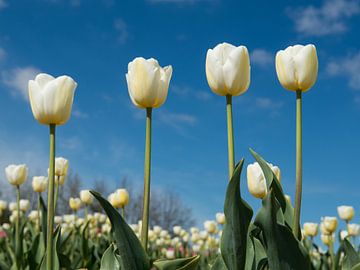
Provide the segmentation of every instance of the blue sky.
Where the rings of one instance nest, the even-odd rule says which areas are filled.
[[[227,155],[225,98],[217,96],[210,91],[206,81],[204,64],[207,49],[225,41],[238,45],[246,45],[251,55],[251,84],[246,94],[234,98],[234,119],[236,160],[246,157],[246,164],[254,162],[247,148],[252,147],[266,159],[281,168],[283,188],[293,197],[295,172],[295,94],[283,89],[277,80],[274,65],[275,52],[290,45],[313,43],[317,46],[319,61],[319,75],[316,85],[304,95],[303,106],[304,188],[302,220],[318,222],[323,215],[336,215],[336,206],[343,204],[353,205],[359,210],[359,190],[358,157],[360,149],[360,43],[357,30],[360,25],[360,2],[348,0],[296,1],[161,0],[126,1],[104,0],[26,0],[20,1],[0,0],[0,165],[3,169],[9,163],[28,163],[32,174],[46,174],[48,151],[48,129],[34,121],[27,99],[26,82],[41,71],[57,76],[65,74],[72,76],[78,83],[72,117],[68,124],[58,128],[57,155],[70,159],[71,169],[81,175],[86,188],[91,188],[94,179],[103,179],[115,188],[121,178],[125,176],[140,188],[142,184],[143,173],[145,112],[134,107],[129,100],[125,78],[128,62],[137,56],[157,58],[161,65],[173,65],[173,73],[167,102],[153,113],[152,188],[177,191],[187,204],[192,206],[199,223],[222,210],[227,180]],[[256,209],[261,202],[250,197],[246,185],[246,172],[242,176],[242,195]],[[354,221],[360,222],[358,213]]]

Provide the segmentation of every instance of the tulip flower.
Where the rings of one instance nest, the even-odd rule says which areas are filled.
[[[80,191],[80,199],[85,205],[85,222],[89,221],[88,220],[88,205],[92,204],[93,201],[93,197],[89,190],[84,190]]]
[[[222,225],[226,224],[225,223],[225,217],[224,213],[217,213],[216,215],[216,219],[217,223],[221,224]]]
[[[204,222],[204,227],[206,231],[210,234],[214,234],[217,230],[217,226],[215,221],[209,220],[208,220]]]
[[[41,124],[48,125],[50,128],[50,144],[49,167],[48,201],[47,227],[46,264],[46,269],[54,269],[53,256],[52,257],[54,246],[52,234],[53,230],[55,205],[54,200],[54,186],[55,164],[55,133],[56,125],[63,125],[69,120],[71,113],[75,90],[78,84],[69,76],[62,76],[55,78],[47,74],[41,73],[36,76],[34,80],[30,80],[28,84],[28,89],[31,108],[35,119]]]
[[[221,96],[226,96],[227,123],[228,131],[228,148],[229,170],[229,179],[231,179],[235,166],[233,130],[232,109],[232,96],[237,96],[243,94],[248,89],[250,82],[250,63],[248,51],[245,46],[241,46],[237,47],[227,43],[222,43],[217,45],[214,49],[208,49],[206,57],[206,75],[209,86],[213,92]]]
[[[72,198],[72,196],[69,200],[69,205],[71,209],[75,212],[76,212],[80,209],[81,205],[82,204],[80,199],[78,198]]]
[[[339,206],[337,209],[339,217],[343,220],[347,222],[347,223],[353,219],[355,212],[353,207],[351,206]]]
[[[348,224],[347,228],[348,232],[349,235],[353,237],[355,237],[359,235],[360,233],[360,225],[358,224],[357,224],[351,223],[353,224]]]
[[[128,72],[126,75],[126,79],[130,98],[134,105],[140,108],[146,109],[146,129],[145,158],[144,175],[143,218],[141,240],[143,246],[146,251],[147,247],[149,220],[150,186],[150,174],[151,152],[151,133],[152,109],[160,107],[166,101],[170,81],[172,74],[172,66],[167,66],[163,68],[159,65],[158,61],[152,58],[146,60],[142,57],[138,57],[128,64]]]
[[[248,187],[249,191],[254,197],[262,199],[267,195],[267,186],[265,177],[260,166],[256,161],[255,163],[251,164],[248,165],[247,170],[247,179]],[[278,180],[280,181],[280,169],[276,166],[271,165],[273,164],[268,163],[269,166],[275,175]]]
[[[294,212],[294,222],[293,231],[295,236],[298,237],[300,220],[302,188],[302,93],[310,89],[314,84],[317,78],[318,68],[318,60],[315,46],[311,44],[304,46],[300,45],[290,46],[284,50],[278,51],[276,55],[276,70],[278,79],[284,88],[296,92],[296,188]]]
[[[331,234],[335,232],[337,227],[337,218],[335,217],[329,217],[327,216],[322,218],[322,223],[324,231],[323,233],[326,233]]]
[[[174,226],[173,229],[174,234],[176,235],[180,235],[181,230],[182,230],[181,226]]]
[[[303,228],[304,226],[304,232],[305,236],[308,236],[312,238],[316,236],[318,232],[318,224],[316,223],[304,223]]]
[[[21,185],[26,181],[28,172],[28,169],[25,164],[21,164],[23,165],[10,165],[5,168],[5,172],[8,182],[16,187],[17,197],[17,205],[16,209],[18,214],[20,211],[20,185]],[[16,256],[19,257],[21,256],[21,251],[20,247],[21,243],[20,234],[20,218],[16,218],[16,225],[15,231],[16,229],[15,240]]]
[[[4,211],[5,209],[6,211],[7,206],[7,202],[3,200],[0,200],[0,210]]]
[[[38,202],[37,207],[39,221],[38,219],[38,229],[40,229],[40,207],[41,193],[45,191],[47,187],[48,181],[47,177],[41,176],[35,176],[33,177],[32,186],[34,191],[38,193]]]

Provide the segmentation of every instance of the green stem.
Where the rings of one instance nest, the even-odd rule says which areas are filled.
[[[38,200],[37,204],[38,218],[38,229],[40,233],[41,223],[41,215],[40,217],[41,213],[40,208],[40,203],[41,193],[38,193]]]
[[[53,177],[57,177],[57,181],[55,181],[55,192],[54,207],[54,213],[56,213],[56,207],[58,198],[59,188],[59,182],[60,178],[59,176],[55,176]]]
[[[149,215],[150,193],[150,175],[151,153],[151,126],[152,112],[152,108],[146,108],[146,131],[145,154],[144,177],[144,185],[143,206],[142,225],[141,238],[141,242],[144,249],[147,250],[148,236]]]
[[[18,185],[16,186],[17,200],[17,211],[16,228],[15,244],[16,252],[16,256],[18,262],[21,256],[20,241],[21,241],[20,236],[20,186]]]
[[[54,212],[54,183],[55,161],[55,134],[56,124],[50,124],[50,143],[49,166],[49,171],[48,194],[48,202],[47,207],[48,205],[47,226],[47,236],[46,257],[46,261],[47,269],[53,269],[53,234]]]
[[[334,270],[336,269],[335,264],[334,248],[333,238],[331,235],[331,239],[332,238],[330,242],[331,242],[329,246],[329,250],[331,261],[331,269]]]
[[[125,206],[123,206],[122,209],[122,216],[125,221]]]
[[[233,173],[235,165],[234,152],[234,140],[233,131],[232,102],[232,96],[227,94],[226,98],[226,102],[227,120],[228,142],[228,152],[229,180],[231,180]]]
[[[85,209],[85,224],[87,224],[88,218],[88,207],[86,204]]]
[[[299,232],[300,216],[301,208],[302,186],[302,93],[299,89],[296,93],[296,193],[295,197],[294,218],[294,223],[293,230],[295,237],[299,238]]]

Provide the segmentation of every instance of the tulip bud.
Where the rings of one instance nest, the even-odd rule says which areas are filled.
[[[26,212],[30,207],[30,202],[29,200],[21,199],[20,202],[20,209],[22,212]]]
[[[54,219],[55,224],[61,224],[62,222],[62,217],[60,216],[55,216]]]
[[[331,235],[326,234],[322,234],[321,236],[321,240],[325,245],[330,246],[333,240],[333,236]]]
[[[267,195],[267,186],[265,177],[260,166],[256,161],[255,163],[251,164],[248,165],[247,170],[247,179],[248,187],[249,191],[254,197],[262,199]],[[278,180],[280,181],[280,169],[276,166],[271,165],[273,164],[268,163],[269,166],[275,175]]]
[[[180,235],[181,230],[182,230],[181,226],[174,226],[173,229],[174,234],[176,235]]]
[[[168,249],[166,252],[166,258],[169,259],[174,259],[175,257],[175,253],[174,249]]]
[[[126,75],[127,84],[130,97],[134,105],[140,108],[156,108],[161,106],[165,101],[167,97],[169,84],[172,74],[172,66],[167,66],[163,68],[159,65],[158,61],[152,58],[146,60],[142,57],[138,57],[128,64],[128,72]]]
[[[83,190],[81,191],[80,192],[80,198],[83,203],[88,205],[92,203],[93,201],[93,197],[91,193],[90,194],[89,190]]]
[[[351,206],[340,206],[336,209],[338,210],[338,214],[340,218],[341,219],[346,221],[347,222],[348,222],[353,219],[355,212],[353,207]]]
[[[348,231],[344,230],[341,230],[340,233],[340,239],[343,240],[349,235]]]
[[[5,209],[6,211],[7,206],[7,202],[3,200],[0,200],[0,210],[4,211]]]
[[[77,84],[70,76],[62,76],[55,78],[50,75],[43,73],[36,75],[35,80],[30,80],[28,84],[30,102],[32,111],[35,118],[39,123],[47,125],[53,124],[60,125],[65,124],[70,117],[73,102],[74,94]]]
[[[34,176],[33,179],[32,183],[32,187],[35,192],[40,193],[45,191],[47,187],[47,177],[41,176]]]
[[[78,211],[80,209],[81,205],[81,200],[78,198],[70,198],[69,203],[70,208],[74,211]]]
[[[204,227],[206,231],[210,234],[212,234],[216,232],[217,230],[217,226],[215,222],[211,220],[208,220],[204,222]]]
[[[58,157],[56,158],[55,159],[55,175],[59,177],[62,176],[66,176],[68,171],[69,163],[70,162],[66,159],[62,157]],[[59,183],[60,185],[60,180]]]
[[[314,84],[317,78],[318,68],[318,61],[316,49],[314,45],[310,44],[305,46],[301,45],[290,46],[284,50],[278,51],[276,55],[276,70],[278,78],[280,82],[285,89],[295,91],[300,90],[304,92],[310,89]]]
[[[322,220],[322,230],[324,230],[323,233],[331,234],[336,231],[337,225],[337,218],[335,217],[323,217]]]
[[[360,225],[358,224],[354,224],[354,223],[352,224],[348,224],[347,228],[348,230],[349,235],[355,237],[359,235],[360,233]]]
[[[17,210],[17,203],[15,202],[10,202],[9,205],[9,210],[12,212],[16,210]]]
[[[39,217],[39,212],[35,210],[32,210],[29,214],[28,216],[29,220],[33,222],[37,222]]]
[[[304,223],[303,228],[304,226],[304,232],[305,236],[314,237],[317,235],[318,231],[318,224],[316,223]]]
[[[216,220],[218,223],[223,225],[224,223],[225,225],[225,217],[224,213],[217,213],[216,216]]]
[[[250,61],[248,51],[245,46],[241,46],[237,47],[227,43],[222,43],[217,45],[214,49],[208,49],[206,57],[206,75],[208,83],[212,91],[216,94],[223,96],[229,95],[233,96],[237,96],[244,93],[248,89],[250,82]]]
[[[5,168],[5,172],[7,179],[11,185],[19,186],[25,182],[27,177],[28,171],[28,169],[25,164],[21,164],[23,165],[10,165]]]

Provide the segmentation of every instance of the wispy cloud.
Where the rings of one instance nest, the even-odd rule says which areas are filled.
[[[85,119],[89,117],[89,115],[87,113],[83,112],[78,109],[74,109],[72,112],[72,113],[76,118]]]
[[[341,59],[336,59],[329,62],[326,69],[329,75],[333,76],[337,76],[341,75],[344,76],[348,78],[348,86],[354,89],[360,90],[360,52],[357,52],[359,53],[349,55]]]
[[[255,99],[255,103],[256,107],[257,107],[261,109],[270,110],[276,110],[280,109],[283,105],[283,103],[279,101],[275,101],[269,98],[265,97],[259,97]]]
[[[0,10],[8,6],[7,5],[7,4],[5,0],[0,0]]]
[[[6,51],[2,48],[0,46],[0,63],[5,59],[6,55]]]
[[[193,126],[198,122],[198,119],[194,116],[189,114],[183,113],[176,113],[163,110],[159,115],[159,121],[164,124],[173,128],[179,132],[183,134],[186,127]]]
[[[212,98],[212,96],[210,90],[207,91],[203,90],[198,90],[188,86],[184,85],[172,85],[170,91],[168,91],[182,97],[194,97],[199,100],[202,101],[206,101]]]
[[[274,61],[274,54],[264,49],[254,49],[250,54],[251,64],[260,65],[258,66],[265,67],[271,65]]]
[[[128,30],[128,26],[126,22],[121,18],[117,18],[114,23],[114,27],[116,30],[118,35],[117,39],[120,44],[124,44],[128,39],[129,35]]]
[[[346,31],[348,27],[347,23],[350,18],[356,15],[360,14],[360,4],[358,0],[325,0],[321,6],[316,7],[311,5],[309,6],[292,9],[288,8],[287,12],[289,16],[295,23],[295,30],[299,33],[308,36],[322,36],[341,33]]]
[[[28,81],[35,78],[35,77],[40,71],[39,69],[35,67],[30,66],[28,67],[21,67],[17,68],[7,71],[2,72],[1,77],[3,83],[7,86],[8,86],[11,94],[16,97],[20,97],[24,99],[24,100],[28,100]]]

